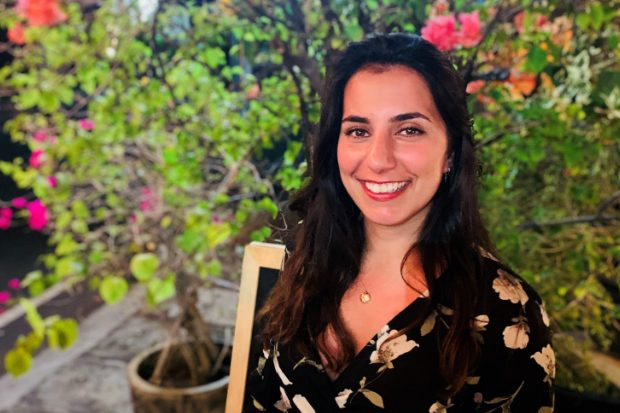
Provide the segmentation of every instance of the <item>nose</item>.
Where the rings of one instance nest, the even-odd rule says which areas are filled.
[[[396,166],[396,159],[394,151],[394,143],[391,136],[388,132],[382,132],[384,133],[375,134],[369,143],[367,158],[367,165],[375,173],[379,174],[389,170]]]

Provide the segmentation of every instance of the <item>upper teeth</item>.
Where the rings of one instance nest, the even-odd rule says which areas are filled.
[[[365,186],[373,193],[392,193],[404,187],[409,182],[400,182],[384,183],[378,184],[379,183],[364,182]]]

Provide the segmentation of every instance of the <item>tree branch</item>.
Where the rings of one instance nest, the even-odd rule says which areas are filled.
[[[577,216],[541,222],[533,221],[529,221],[521,224],[518,228],[522,230],[531,229],[537,229],[539,230],[546,226],[556,226],[586,223],[595,225],[600,224],[612,224],[617,221],[620,222],[620,215],[604,215],[604,210],[614,205],[618,201],[620,200],[620,191],[616,191],[610,196],[602,201],[598,206],[596,214],[592,215],[587,215]]]

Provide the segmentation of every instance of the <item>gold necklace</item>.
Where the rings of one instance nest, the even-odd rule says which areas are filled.
[[[359,299],[362,304],[366,304],[371,301],[371,295],[365,285],[361,279],[360,280],[360,281],[362,284],[364,290],[363,291],[359,296]]]
[[[366,287],[364,282],[361,279],[359,280],[363,287],[363,291],[359,294],[359,299],[362,304],[366,304],[371,301],[372,297],[370,293]],[[416,292],[420,293],[420,296],[425,296],[428,290],[424,291],[426,292],[421,292],[410,284],[405,278],[401,271],[401,278],[406,285],[411,289]]]

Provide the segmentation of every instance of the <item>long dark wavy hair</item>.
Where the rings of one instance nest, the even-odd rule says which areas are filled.
[[[322,101],[320,122],[317,135],[310,145],[309,181],[292,199],[290,207],[303,221],[295,228],[293,241],[294,247],[286,262],[278,282],[260,313],[264,323],[263,337],[266,345],[271,340],[288,346],[306,355],[317,349],[325,356],[329,368],[339,372],[355,355],[354,341],[339,312],[342,297],[355,280],[359,272],[366,245],[363,221],[360,211],[348,194],[340,178],[337,160],[337,146],[340,133],[345,85],[354,74],[363,68],[386,69],[392,66],[402,66],[412,69],[423,76],[431,92],[436,106],[447,127],[448,143],[451,170],[435,194],[417,241],[403,258],[401,272],[409,255],[415,251],[419,253],[429,292],[424,309],[410,324],[406,330],[419,326],[440,300],[451,303],[454,312],[448,330],[439,341],[440,351],[439,370],[453,393],[461,388],[479,356],[479,347],[471,332],[478,281],[483,262],[480,251],[493,251],[480,217],[477,197],[478,167],[475,155],[470,114],[467,109],[465,88],[460,76],[446,56],[421,37],[407,34],[373,35],[360,42],[352,43],[328,70]],[[340,354],[330,354],[322,338],[327,326],[333,328],[341,349]],[[438,270],[448,279],[449,289],[436,289]]]

